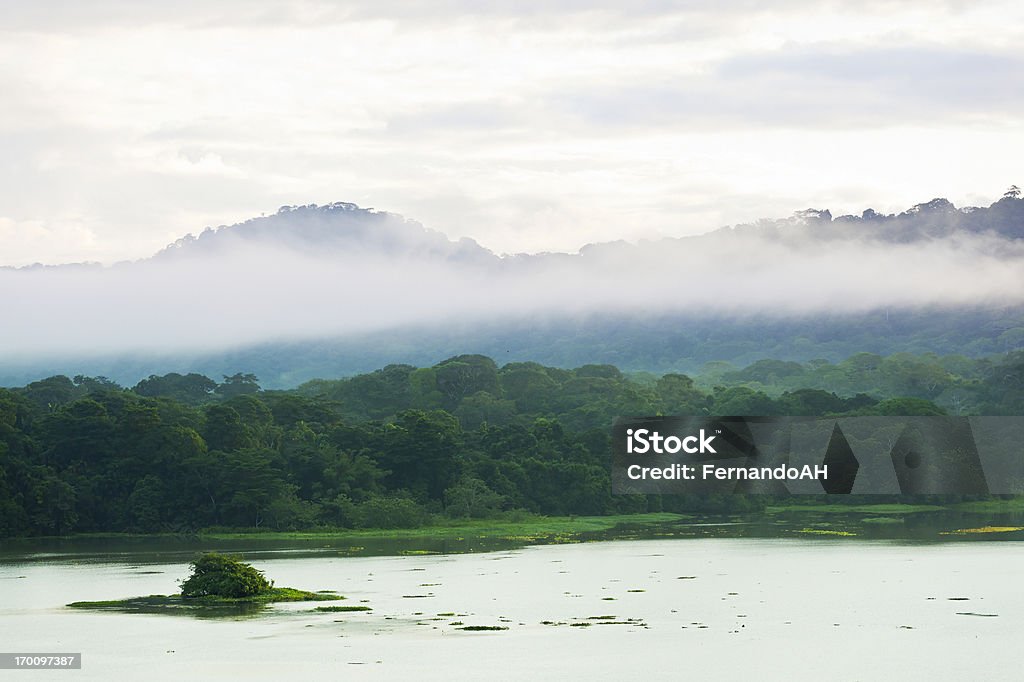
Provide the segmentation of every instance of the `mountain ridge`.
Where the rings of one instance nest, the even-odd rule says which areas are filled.
[[[945,239],[961,235],[986,235],[1015,242],[1024,240],[1024,200],[1013,187],[1002,198],[985,207],[957,207],[947,199],[939,197],[915,205],[898,214],[883,214],[868,208],[859,215],[847,214],[834,217],[829,209],[808,208],[794,212],[791,216],[725,226],[701,234],[644,239],[633,243],[624,239],[583,244],[576,253],[552,252],[497,254],[471,238],[451,239],[445,233],[401,215],[341,201],[326,204],[284,205],[273,214],[251,218],[240,223],[208,227],[197,235],[189,233],[148,257],[115,263],[111,268],[169,261],[195,255],[226,255],[229,249],[268,243],[303,253],[324,255],[338,249],[395,256],[424,258],[466,264],[498,264],[581,257],[622,249],[682,245],[702,240],[755,236],[783,243],[854,240],[899,244]],[[46,265],[0,266],[4,270],[33,270],[43,268],[72,268],[91,269],[107,267],[93,261]]]
[[[0,314],[7,323],[0,341],[0,383],[18,383],[55,373],[100,374],[125,380],[159,372],[200,370],[210,375],[255,372],[270,386],[285,387],[310,378],[353,374],[396,362],[423,365],[470,351],[503,360],[537,361],[564,367],[607,362],[630,370],[692,371],[711,361],[840,359],[857,352],[961,353],[974,358],[1024,348],[1024,201],[1014,192],[987,207],[958,209],[945,199],[935,199],[894,215],[833,216],[827,210],[807,209],[787,218],[725,228],[697,236],[585,245],[579,252],[497,255],[470,239],[457,241],[402,216],[346,203],[282,207],[277,213],[187,236],[148,259],[111,267],[83,265],[0,269]]]

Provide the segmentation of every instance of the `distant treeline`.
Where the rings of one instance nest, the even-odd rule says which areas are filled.
[[[611,420],[618,415],[693,414],[726,415],[830,415],[1024,414],[1024,352],[993,359],[972,360],[962,357],[857,355],[839,363],[761,361],[741,370],[721,365],[696,381],[682,374],[624,374],[611,365],[587,365],[570,371],[526,362],[500,367],[483,355],[459,355],[431,367],[395,365],[347,379],[312,381],[292,391],[262,391],[254,374],[236,374],[217,382],[200,374],[152,376],[128,390],[102,377],[56,376],[15,389],[0,389],[0,536],[61,534],[100,531],[187,532],[212,526],[287,529],[326,527],[411,527],[427,523],[431,516],[486,517],[511,509],[551,515],[600,514],[652,511],[749,511],[763,504],[763,498],[738,496],[611,496],[609,480]]]

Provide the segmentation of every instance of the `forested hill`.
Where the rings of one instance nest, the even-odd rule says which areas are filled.
[[[500,257],[467,237],[454,242],[440,232],[397,214],[364,208],[346,201],[322,205],[283,206],[275,213],[228,226],[208,227],[197,236],[190,233],[141,263],[212,256],[225,257],[253,246],[267,246],[317,255],[354,253],[436,259],[459,263],[474,263],[494,268],[586,257],[599,253],[605,258],[617,252],[626,259],[639,247],[623,241],[583,245],[578,255],[548,253]],[[859,215],[833,216],[828,208],[799,210],[788,218],[760,220],[754,223],[726,227],[701,235],[661,239],[645,243],[650,248],[671,248],[678,245],[700,250],[702,241],[714,241],[724,237],[769,238],[786,243],[844,240],[871,240],[893,243],[940,240],[961,235],[986,235],[1010,241],[1024,240],[1024,200],[1019,189],[1013,187],[999,200],[986,207],[958,207],[943,197],[915,205],[900,213],[886,214],[867,208]]]
[[[283,206],[274,214],[251,219],[234,225],[206,229],[197,236],[189,234],[156,254],[151,260],[159,262],[211,256],[229,257],[234,253],[252,247],[270,247],[313,255],[352,254],[448,261],[455,263],[497,262],[496,256],[470,239],[451,241],[444,234],[396,214],[363,208],[349,202],[337,202],[326,205]]]
[[[479,355],[456,356],[429,368],[395,365],[345,380],[311,382],[294,391],[262,391],[255,375],[237,374],[217,382],[198,374],[154,376],[127,390],[103,378],[57,376],[13,390],[0,389],[0,537],[98,531],[189,531],[214,526],[286,529],[326,527],[409,527],[425,523],[430,514],[479,518],[514,509],[547,514],[598,514],[657,510],[734,511],[756,508],[763,500],[741,496],[611,496],[609,428],[613,416],[664,414],[795,415],[1021,414],[1024,409],[1024,352],[992,360],[859,354],[839,364],[766,361],[741,369],[723,367],[717,375],[695,379],[682,375],[626,375],[610,364],[563,370],[528,362],[500,366]]]
[[[394,361],[423,366],[471,349],[507,361],[534,361],[565,368],[606,362],[627,370],[699,372],[707,361],[746,364],[762,359],[839,361],[857,352],[962,354],[977,357],[1024,348],[1024,201],[1015,188],[987,208],[958,208],[939,198],[889,216],[868,209],[860,215],[833,217],[827,210],[808,209],[788,218],[732,227],[697,236],[587,245],[577,254],[496,255],[468,238],[458,241],[399,216],[346,203],[284,207],[275,214],[185,237],[150,259],[118,265],[0,268],[5,327],[0,339],[0,385],[19,385],[57,373],[103,375],[131,385],[149,374],[198,371],[214,376],[253,372],[270,388],[290,388],[312,378],[353,375]]]
[[[914,206],[898,214],[883,214],[867,208],[859,215],[845,215],[834,217],[828,209],[808,209],[799,211],[789,218],[778,220],[762,220],[753,224],[724,229],[739,233],[768,235],[781,240],[803,239],[813,241],[868,239],[893,243],[906,243],[948,238],[961,234],[988,234],[1002,239],[1014,241],[1024,239],[1024,201],[1018,188],[1013,186],[1000,200],[987,207],[957,207],[946,198],[937,198]]]

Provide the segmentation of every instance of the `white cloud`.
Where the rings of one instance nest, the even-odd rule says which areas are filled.
[[[270,242],[239,237],[145,263],[113,267],[0,269],[0,291],[18,292],[0,301],[0,314],[6,322],[0,350],[7,358],[37,358],[50,354],[98,355],[131,352],[203,351],[265,341],[355,334],[411,326],[471,325],[501,320],[616,313],[752,315],[841,314],[891,307],[1020,304],[1024,299],[1024,248],[983,234],[907,244],[797,240],[793,243],[727,233],[696,239],[598,247],[575,257],[514,258],[503,263],[484,255],[462,260],[424,257],[423,252],[437,246],[442,254],[447,251],[443,238],[411,228],[393,231],[383,224],[364,224],[365,238],[379,237],[388,246],[359,248],[360,240],[321,254],[281,222],[261,226],[278,236]],[[394,239],[410,249],[395,248]]]
[[[0,213],[17,225],[43,225],[56,234],[72,215],[93,239],[35,237],[30,229],[8,230],[0,263],[143,257],[181,234],[247,218],[289,204],[345,200],[403,213],[453,236],[471,236],[497,251],[574,250],[586,242],[701,231],[728,223],[786,214],[809,205],[856,212],[868,206],[898,210],[943,192],[959,204],[967,197],[994,198],[1013,181],[1024,140],[1021,112],[1024,10],[1019,3],[834,2],[732,3],[650,1],[626,5],[615,2],[272,2],[266,0],[166,3],[102,0],[92,3],[14,1],[5,3],[0,25],[0,140]]]

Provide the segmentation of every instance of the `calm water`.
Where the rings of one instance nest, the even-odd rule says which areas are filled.
[[[64,608],[66,602],[174,592],[187,571],[186,559],[109,544],[105,552],[7,552],[0,562],[0,629],[3,651],[82,651],[82,671],[5,672],[5,679],[115,680],[122,679],[296,679],[563,680],[567,679],[920,680],[1021,679],[1019,649],[1024,627],[1024,544],[1017,542],[905,543],[846,539],[673,538],[530,547],[483,553],[416,556],[341,556],[337,549],[265,548],[246,557],[282,586],[336,590],[349,597],[343,604],[372,606],[370,613],[312,613],[313,604],[276,604],[256,616],[209,619],[186,616],[86,612]],[[459,624],[509,627],[497,632],[461,632]]]

